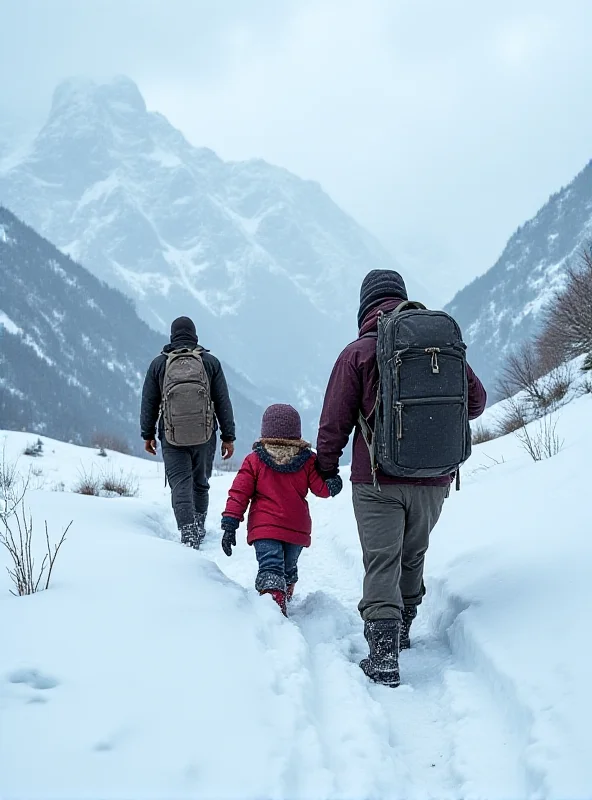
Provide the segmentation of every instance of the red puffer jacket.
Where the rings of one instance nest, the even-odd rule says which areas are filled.
[[[260,539],[274,539],[306,547],[310,546],[312,523],[306,497],[310,489],[317,497],[328,498],[331,493],[316,469],[316,458],[306,443],[287,440],[264,440],[255,445],[254,452],[247,456],[232,485],[223,517],[232,517],[242,522],[250,502],[248,521],[248,544]]]

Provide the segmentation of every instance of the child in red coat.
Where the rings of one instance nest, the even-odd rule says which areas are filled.
[[[247,542],[254,546],[259,566],[255,587],[261,594],[270,593],[286,615],[286,600],[291,600],[298,577],[297,564],[302,548],[310,546],[312,524],[306,497],[310,489],[318,497],[326,498],[337,495],[343,486],[339,476],[324,481],[316,467],[316,457],[309,444],[302,439],[300,415],[292,406],[277,404],[269,407],[263,415],[261,438],[253,447],[253,452],[246,458],[233,483],[222,519],[223,538],[222,547],[227,556],[232,556],[232,546],[236,546],[236,532],[250,504]]]

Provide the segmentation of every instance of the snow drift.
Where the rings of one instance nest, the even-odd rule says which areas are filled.
[[[271,600],[254,593],[255,557],[242,536],[231,560],[221,553],[217,524],[231,476],[214,477],[209,536],[200,554],[179,546],[160,465],[113,454],[102,460],[92,451],[45,439],[44,456],[34,461],[36,486],[28,498],[36,525],[47,519],[53,535],[75,520],[48,591],[26,598],[11,598],[6,574],[0,574],[0,714],[0,793],[6,798],[286,798],[590,798],[592,783],[587,727],[592,714],[586,610],[591,606],[592,545],[589,536],[588,457],[592,444],[589,395],[561,410],[557,426],[565,445],[557,457],[534,464],[513,435],[477,447],[466,470],[463,491],[452,494],[432,538],[427,571],[428,594],[414,630],[413,649],[401,655],[402,686],[395,690],[369,684],[356,664],[366,649],[356,608],[362,579],[361,557],[347,488],[335,501],[312,501],[313,545],[301,558],[301,578],[289,620],[285,620]],[[140,497],[131,499],[87,498],[68,492],[81,468],[97,468],[106,461],[115,469],[134,470],[140,482]],[[14,459],[28,442],[24,434],[4,435],[7,457]],[[18,467],[25,472],[32,462],[20,454]]]

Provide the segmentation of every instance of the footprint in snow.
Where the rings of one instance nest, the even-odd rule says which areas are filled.
[[[24,684],[33,689],[42,690],[46,690],[55,688],[60,684],[57,680],[50,676],[34,669],[18,669],[9,674],[8,679],[10,683],[17,684]]]

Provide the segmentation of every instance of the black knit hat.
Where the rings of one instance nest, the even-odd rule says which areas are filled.
[[[368,273],[363,281],[360,292],[360,305],[358,315],[358,324],[360,328],[368,312],[380,304],[383,300],[396,299],[407,300],[408,296],[404,281],[400,274],[394,270],[376,269]]]
[[[194,322],[188,317],[180,317],[175,319],[171,325],[171,341],[174,339],[178,340],[181,339],[197,339],[197,334]]]

